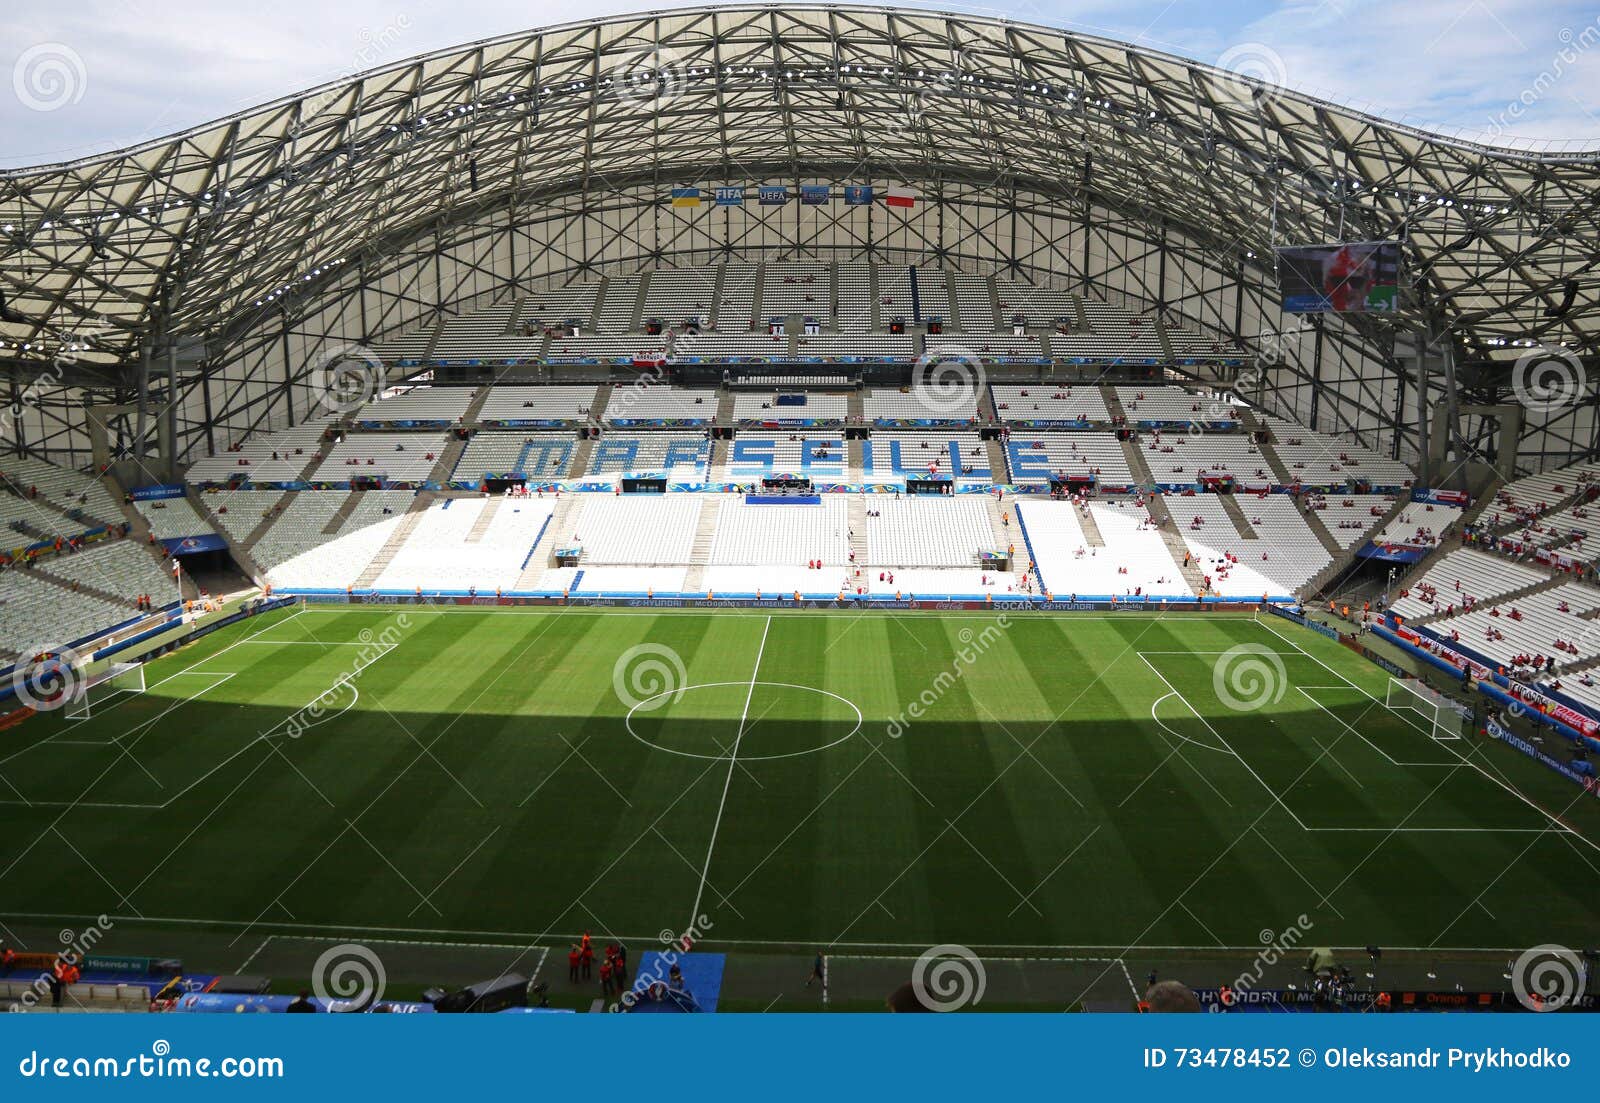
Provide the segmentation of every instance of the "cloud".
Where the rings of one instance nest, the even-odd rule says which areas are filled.
[[[271,4],[221,5],[203,0],[8,0],[0,12],[0,165],[15,167],[100,153],[165,135],[359,71],[472,40],[550,24],[659,7],[662,0],[554,0],[534,6],[502,0],[346,0],[272,0]],[[1290,86],[1423,127],[1467,127],[1533,137],[1600,138],[1600,120],[1588,107],[1600,102],[1599,49],[1583,51],[1552,80],[1549,69],[1565,44],[1560,34],[1594,26],[1595,14],[1568,0],[1255,0],[1223,6],[1152,0],[1018,0],[1010,4],[946,1],[911,5],[995,15],[1127,40],[1210,63],[1240,44],[1263,43],[1279,54]],[[82,58],[87,81],[82,98],[47,112],[32,110],[9,92],[11,70],[25,50],[42,43],[64,43]],[[1507,108],[1536,86],[1539,94],[1501,122]],[[403,20],[402,33],[384,35]]]
[[[1239,28],[1239,35],[1269,44],[1283,56],[1289,85],[1347,103],[1377,115],[1429,129],[1456,128],[1523,136],[1600,139],[1600,120],[1583,106],[1600,101],[1600,50],[1578,52],[1573,64],[1558,63],[1561,73],[1553,83],[1540,82],[1573,36],[1595,23],[1595,13],[1572,4],[1535,0],[1408,0],[1330,0],[1323,4],[1287,3]],[[1548,88],[1509,128],[1500,119],[1502,112],[1537,83]]]

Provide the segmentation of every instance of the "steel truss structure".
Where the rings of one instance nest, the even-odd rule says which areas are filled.
[[[877,8],[772,5],[681,10],[574,24],[489,40],[393,64],[119,153],[0,175],[0,363],[8,369],[14,446],[67,463],[88,460],[88,404],[128,407],[110,420],[118,449],[140,455],[161,423],[182,459],[204,454],[256,428],[288,426],[315,408],[317,359],[329,346],[367,342],[539,286],[650,267],[794,256],[935,262],[1080,290],[1244,342],[1267,365],[1259,396],[1267,407],[1408,459],[1420,450],[1419,422],[1460,373],[1466,401],[1491,404],[1507,395],[1509,362],[1540,346],[1586,370],[1597,348],[1600,156],[1495,148],[1431,135],[1187,59],[1058,29],[959,15]],[[1402,238],[1411,287],[1396,315],[1288,318],[1279,309],[1271,249],[1282,243]],[[670,186],[762,183],[910,184],[920,199],[911,213],[878,207],[672,208]],[[1594,395],[1530,416],[1517,449],[1521,467],[1546,467],[1596,450]],[[1463,452],[1492,447],[1491,425],[1467,419],[1456,443]]]

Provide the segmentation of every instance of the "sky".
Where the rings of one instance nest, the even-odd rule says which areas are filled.
[[[473,40],[583,19],[674,6],[633,0],[547,0],[535,3],[483,0],[273,0],[249,4],[214,0],[5,0],[0,7],[0,169],[50,163],[120,149],[335,79]],[[1550,139],[1600,141],[1600,0],[1020,0],[1008,6],[904,1],[896,5],[1003,17],[1125,40],[1274,81],[1397,121],[1477,140]]]

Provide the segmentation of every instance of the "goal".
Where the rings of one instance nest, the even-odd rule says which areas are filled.
[[[1417,680],[1390,677],[1385,704],[1388,709],[1400,715],[1435,739],[1444,740],[1460,739],[1463,715],[1460,706],[1451,699]]]
[[[73,701],[64,714],[67,719],[89,719],[97,708],[102,708],[112,699],[121,695],[143,693],[146,688],[144,668],[140,663],[114,662],[86,677],[73,693]]]

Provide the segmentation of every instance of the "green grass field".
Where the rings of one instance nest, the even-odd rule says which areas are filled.
[[[146,667],[147,692],[106,700],[87,721],[48,713],[0,736],[0,920],[51,925],[96,916],[227,935],[239,958],[268,936],[370,935],[400,940],[555,945],[586,928],[653,945],[658,932],[698,928],[706,946],[896,954],[953,942],[996,954],[1254,945],[1307,916],[1314,945],[1520,949],[1538,943],[1592,944],[1600,815],[1593,799],[1506,749],[1475,737],[1436,741],[1418,718],[1385,709],[1386,675],[1336,643],[1282,621],[1240,616],[1015,616],[727,611],[471,610],[311,607],[250,619]],[[1215,671],[1245,644],[1266,680],[1266,704],[1242,711]]]

